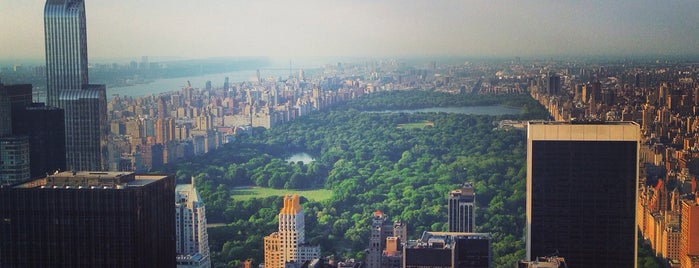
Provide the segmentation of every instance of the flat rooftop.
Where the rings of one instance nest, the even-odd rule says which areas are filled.
[[[67,171],[50,175],[46,177],[26,182],[16,185],[11,188],[37,188],[60,189],[124,189],[130,187],[138,187],[147,185],[167,177],[167,175],[157,174],[136,174],[132,172],[94,171],[83,171],[75,172]]]

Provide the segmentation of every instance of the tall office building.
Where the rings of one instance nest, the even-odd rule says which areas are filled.
[[[67,168],[74,170],[102,170],[106,168],[106,90],[105,85],[90,85],[88,78],[88,67],[85,8],[83,0],[47,0],[44,11],[45,41],[46,50],[47,102],[49,106],[63,108],[65,113],[66,155]]]
[[[47,87],[47,105],[61,107],[59,98],[61,91],[68,89],[81,89],[89,83],[88,76],[88,64],[85,8],[83,0],[46,0],[44,15]]]
[[[637,194],[638,158],[640,131],[639,126],[632,122],[611,122],[598,124],[553,122],[530,122],[528,128],[526,221],[527,227],[526,244],[527,260],[533,260],[538,257],[557,255],[565,257],[567,263],[575,267],[636,267],[637,228],[636,224],[635,203]]]
[[[31,178],[30,177],[30,164],[29,139],[25,136],[8,136],[4,137],[0,137],[0,185],[4,185],[11,184]]]
[[[475,197],[476,195],[471,182],[466,182],[461,189],[454,190],[449,193],[448,219],[449,232],[474,232],[475,224]]]
[[[176,265],[174,192],[175,188],[174,175],[139,175],[132,173],[108,172],[63,172],[42,178],[0,189],[0,229],[0,267],[172,267]]]
[[[422,268],[426,267],[437,268],[486,268],[490,267],[491,257],[491,235],[487,233],[436,232],[424,232],[420,240],[412,241],[408,241],[403,249],[403,262],[402,267],[407,268]]]
[[[292,195],[288,194],[284,196],[284,204],[279,214],[278,231],[264,237],[264,259],[266,268],[273,268],[277,267],[282,268],[288,263],[297,264],[320,257],[320,246],[312,246],[305,244],[305,230],[304,213],[300,203],[300,199],[298,195]]]
[[[177,267],[182,268],[206,268],[211,267],[210,255],[208,241],[208,235],[206,227],[206,222],[205,207],[192,181],[192,184],[177,184],[175,191],[176,228],[177,244]]]

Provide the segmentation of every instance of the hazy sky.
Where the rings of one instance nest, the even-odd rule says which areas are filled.
[[[92,61],[111,58],[139,59],[144,54],[152,57],[169,56],[192,58],[220,56],[265,56],[280,57],[321,56],[368,56],[373,57],[419,55],[514,56],[576,54],[699,54],[699,1],[625,0],[550,0],[427,0],[423,1],[403,0],[175,0],[86,0],[89,57]],[[0,0],[0,59],[44,58],[43,0]]]

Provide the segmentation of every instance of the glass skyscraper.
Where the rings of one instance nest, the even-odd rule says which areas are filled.
[[[554,255],[562,256],[571,267],[636,267],[637,226],[635,209],[637,194],[638,160],[640,126],[632,122],[582,123],[549,122],[530,122],[528,128],[526,221],[527,227],[526,247],[528,260]]]
[[[61,108],[65,110],[66,160],[66,168],[73,170],[103,170],[106,166],[106,87],[102,85],[90,85],[88,79],[88,67],[85,6],[83,0],[47,0],[44,11],[47,78],[47,105]]]

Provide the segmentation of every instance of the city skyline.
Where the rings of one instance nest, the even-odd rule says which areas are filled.
[[[606,1],[553,3],[544,1],[507,1],[494,4],[489,2],[441,1],[437,2],[406,1],[303,1],[299,2],[265,1],[228,2],[224,1],[189,2],[179,1],[144,3],[128,0],[116,2],[86,2],[89,55],[95,61],[118,58],[131,58],[141,56],[194,58],[228,56],[304,57],[313,56],[397,56],[418,55],[435,56],[452,55],[475,56],[592,55],[620,54],[625,55],[672,55],[695,54],[699,31],[695,26],[699,22],[699,16],[693,12],[698,6],[694,2],[616,1],[611,3]],[[44,57],[43,30],[43,0],[19,1],[10,0],[3,4],[0,14],[7,21],[0,28],[6,37],[0,43],[0,60],[32,59],[40,60]]]

